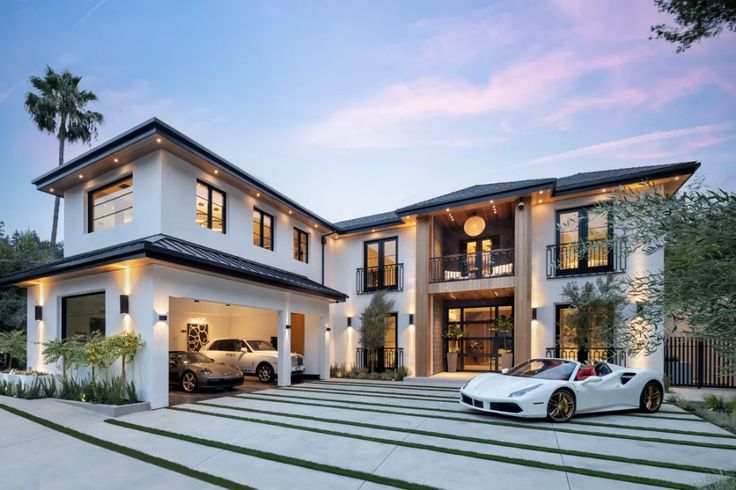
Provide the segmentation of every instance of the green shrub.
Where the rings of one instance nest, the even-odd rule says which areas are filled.
[[[331,377],[340,378],[346,378],[372,380],[391,381],[402,381],[409,373],[408,369],[404,366],[400,366],[395,370],[387,370],[381,373],[371,372],[367,369],[359,369],[354,366],[348,369],[344,364],[340,365],[334,365],[330,367],[330,373]]]
[[[708,394],[703,397],[703,404],[706,409],[717,411],[726,410],[726,403],[723,398],[717,395],[712,394]]]
[[[42,378],[38,378],[41,385],[41,389],[44,397],[50,398],[55,396],[56,392],[56,379],[52,376]]]

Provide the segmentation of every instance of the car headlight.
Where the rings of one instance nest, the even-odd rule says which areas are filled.
[[[200,371],[201,374],[210,375],[212,374],[211,370],[210,370],[207,368],[202,368]]]
[[[532,386],[515,391],[509,394],[509,397],[520,397],[536,389],[541,386],[543,386],[541,384],[537,384]]]

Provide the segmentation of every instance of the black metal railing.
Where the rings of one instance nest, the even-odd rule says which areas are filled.
[[[356,360],[355,364],[358,369],[368,369],[372,366],[378,372],[382,372],[386,370],[394,370],[403,365],[403,348],[384,348],[377,351],[369,351],[364,348],[360,347],[356,349]]]
[[[581,275],[624,272],[626,268],[626,257],[625,241],[622,237],[610,240],[606,239],[562,244],[547,245],[546,250],[546,268],[547,278],[551,278],[575,275]]]
[[[363,294],[375,292],[381,290],[385,290],[402,291],[404,280],[404,266],[402,262],[398,264],[388,265],[381,267],[376,267],[358,268],[356,272],[356,290],[357,294]]]
[[[506,276],[512,276],[514,272],[514,249],[500,249],[488,252],[466,253],[435,257],[430,258],[430,282],[444,282]]]
[[[546,350],[546,357],[562,359],[582,362],[589,361],[604,361],[621,366],[626,366],[626,353],[623,349],[604,347],[592,347],[585,350],[576,348],[548,347]]]
[[[736,351],[736,342],[720,341],[712,339],[700,339],[689,337],[669,337],[665,344],[665,373],[669,375],[672,385],[677,386],[709,387],[720,388],[736,388],[736,366],[729,362],[729,353]]]

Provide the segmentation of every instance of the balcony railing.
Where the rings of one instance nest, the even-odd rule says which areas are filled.
[[[625,241],[622,237],[610,240],[606,239],[562,244],[548,245],[546,249],[546,266],[547,278],[551,278],[567,276],[625,272],[626,266],[626,258]]]
[[[514,275],[514,249],[500,249],[489,252],[484,252],[457,254],[430,258],[430,283],[443,282],[509,276]]]
[[[388,369],[394,370],[403,365],[403,348],[384,348],[377,351],[369,351],[361,347],[356,349],[356,367],[359,369],[369,369],[372,363],[374,369],[380,373]]]
[[[547,347],[545,356],[548,357],[582,362],[589,361],[602,361],[621,366],[626,366],[626,352],[620,348],[597,347],[591,347],[586,352],[577,348]],[[586,357],[584,360],[582,357]]]
[[[388,265],[381,267],[358,268],[356,272],[356,290],[357,294],[365,294],[383,290],[403,291],[404,278],[404,266],[402,262],[398,264]]]

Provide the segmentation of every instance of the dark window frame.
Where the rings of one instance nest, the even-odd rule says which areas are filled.
[[[396,310],[387,314],[386,317],[393,317],[395,321],[395,337],[394,341],[396,350],[400,348],[399,343],[399,314]],[[385,345],[383,348],[386,349]],[[385,342],[385,337],[384,340]]]
[[[293,228],[293,239],[295,239],[294,258],[296,260],[305,263],[309,263],[309,251],[310,233],[303,230],[295,226]],[[299,257],[301,254],[301,240],[303,237],[305,240],[305,248],[304,255],[303,259]]]
[[[398,269],[399,263],[399,244],[398,235],[394,236],[364,241],[363,251],[364,251],[363,263],[364,271],[364,292],[373,292],[384,289],[389,290],[397,290],[399,287]],[[394,284],[387,287],[385,279],[385,260],[384,247],[385,243],[391,241],[395,241],[395,265],[394,263],[395,277]],[[377,285],[373,287],[369,285],[369,281],[370,275],[368,271],[368,246],[375,243],[379,243],[378,272],[378,278]]]
[[[105,324],[103,325],[102,336],[106,336],[106,327],[107,329],[106,320],[107,311],[106,296],[106,291],[102,290],[88,293],[76,294],[61,297],[61,322],[60,337],[62,341],[67,339],[67,302],[69,299],[73,299],[90,296],[102,295],[104,300],[105,308],[105,315],[104,313]]]
[[[213,210],[212,212],[213,201],[212,196],[214,191],[221,193],[223,198],[222,209],[222,234],[226,234],[227,229],[226,226],[227,196],[226,192],[203,180],[197,179],[197,184],[205,186],[207,189],[207,224],[206,228],[215,231],[212,226],[213,222]],[[195,202],[196,204],[196,186],[195,188]],[[195,204],[195,217],[197,211]]]
[[[259,222],[260,230],[259,229],[260,236],[259,243],[255,245],[266,250],[275,251],[275,230],[276,224],[274,216],[266,212],[259,208],[254,206],[253,211],[260,214],[260,224]],[[271,248],[267,248],[264,244],[264,216],[270,217],[271,221]]]
[[[126,180],[131,179],[131,195],[133,192],[133,174],[130,173],[111,182],[106,183],[92,189],[87,192],[87,233],[94,233],[94,215],[93,211],[94,205],[94,194],[98,192],[114,186]],[[112,214],[116,214],[126,210],[122,210]],[[133,204],[131,207],[125,209],[133,209]]]
[[[465,310],[476,308],[492,308],[497,319],[500,307],[511,307],[511,319],[514,320],[514,308],[513,297],[503,297],[483,301],[471,300],[450,302],[444,305],[443,309],[444,311],[442,331],[443,333],[443,361],[444,369],[447,369],[447,355],[449,348],[449,342],[445,335],[450,325],[460,326],[469,325],[481,325],[489,323],[487,320],[465,320]],[[469,340],[500,339],[497,333],[492,337],[463,337],[459,342],[458,371],[467,372],[487,372],[484,370],[470,369],[466,369],[464,365],[464,358],[467,354],[464,349],[465,345],[463,342]],[[510,339],[509,342],[511,346],[512,356],[512,365],[515,365],[515,344],[514,340],[515,324],[509,337],[500,337]],[[449,322],[449,313],[451,309],[461,309],[461,320],[456,322]],[[500,357],[489,353],[482,356],[488,358],[488,364],[490,368],[492,358],[500,359]]]
[[[613,247],[610,245],[614,235],[614,230],[610,218],[607,218],[607,240],[609,241],[608,250],[608,259],[606,265],[593,267],[588,266],[588,251],[578,257],[578,266],[575,268],[561,269],[560,265],[561,247],[569,244],[562,244],[561,241],[560,219],[561,215],[574,212],[578,212],[578,239],[577,243],[588,242],[588,238],[589,230],[588,225],[589,221],[588,216],[590,211],[595,209],[596,205],[592,205],[579,206],[561,209],[557,209],[555,213],[555,238],[556,250],[555,263],[556,277],[570,275],[593,274],[605,272],[612,272],[614,269],[614,262]]]

